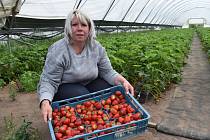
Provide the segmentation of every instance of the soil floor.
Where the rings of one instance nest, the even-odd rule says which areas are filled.
[[[12,113],[14,121],[17,125],[21,123],[23,119],[27,120],[32,122],[33,127],[38,129],[39,134],[42,140],[51,140],[50,136],[49,131],[47,124],[43,121],[40,110],[39,111],[38,98],[36,94],[37,93],[22,93],[17,95],[15,101],[11,101],[11,99],[9,95],[8,87],[4,87],[4,88],[0,90],[0,107],[1,105],[0,114],[0,136],[2,136],[5,130],[4,121],[4,117],[10,117],[11,113]],[[155,102],[151,100],[146,101],[146,102],[143,106],[149,113],[151,116],[150,122],[159,123],[163,120],[162,119],[167,115],[166,110],[169,105],[170,101],[173,99],[175,91],[181,85],[172,85],[169,90],[162,94],[162,95],[159,102]],[[156,131],[156,129],[150,128],[148,128],[148,130],[140,136],[132,138],[128,138],[131,140],[190,140],[190,139],[182,137],[170,135]],[[198,50],[191,50],[190,54],[188,55],[191,57],[199,57],[202,55],[205,59],[205,61],[208,61],[207,57],[204,52],[200,49]],[[200,62],[202,67],[203,67],[210,64],[203,64],[203,62]],[[198,66],[197,68],[191,70],[195,71],[200,68]],[[193,44],[195,45],[199,45],[199,40],[197,39],[198,43]],[[193,64],[190,65],[192,65],[196,62],[190,61],[188,62]],[[191,80],[193,79],[189,79],[187,80]]]

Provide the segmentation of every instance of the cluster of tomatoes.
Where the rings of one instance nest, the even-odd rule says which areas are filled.
[[[117,91],[109,97],[105,99],[99,100],[101,101],[93,100],[89,100],[77,105],[73,107],[67,106],[63,106],[58,109],[57,108],[53,110],[53,126],[56,138],[56,139],[61,140],[67,139],[75,136],[93,132],[95,130],[99,130],[112,127],[112,126],[124,124],[141,119],[141,115],[139,112],[135,112],[135,110],[132,106],[127,103],[124,96],[123,95],[120,91]],[[111,132],[111,130],[107,131],[104,131],[99,133],[98,135],[103,135],[103,134]],[[93,138],[96,135],[92,135]]]

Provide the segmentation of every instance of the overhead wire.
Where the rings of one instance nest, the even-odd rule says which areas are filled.
[[[136,0],[133,0],[133,1],[129,7],[125,14],[117,26],[119,27],[125,18],[132,7]]]
[[[82,1],[83,0],[80,0],[77,6],[76,5],[76,9],[78,9]]]
[[[88,0],[85,0],[81,6],[80,5],[80,9],[84,6],[87,1]]]
[[[192,10],[197,9],[208,9],[210,12],[210,8],[208,8],[204,6],[197,6],[190,9],[187,9],[183,11],[179,11],[179,13],[177,13],[175,17],[174,16],[174,20],[173,18],[170,23],[173,24],[174,24],[178,17],[179,18],[181,17],[178,15],[182,15],[180,14],[185,13]]]
[[[113,0],[105,13],[105,15],[103,17],[101,22],[99,22],[99,25],[97,26],[98,28],[102,25],[101,24],[105,19],[109,12],[115,1],[116,0]]]
[[[164,0],[160,1],[162,0],[160,0],[157,5],[152,8],[151,9],[149,13],[144,20],[143,23],[145,23],[149,17],[156,7],[160,5]]]
[[[161,19],[159,19],[160,17],[156,20],[155,24],[156,23],[159,21],[160,24],[168,24],[168,20],[169,22],[173,16],[173,15],[170,14],[174,14],[175,10],[180,7],[184,5],[186,4],[184,3],[189,3],[187,4],[194,2],[200,2],[202,1],[197,1],[189,0],[185,1],[187,0],[180,0],[178,1],[173,1],[164,9],[163,10],[159,15],[161,14],[162,15]],[[205,2],[207,1],[203,1],[201,2]]]
[[[174,6],[169,9],[170,10],[167,14],[166,17],[170,17],[171,18],[170,14],[174,12],[173,10],[176,10],[174,9],[181,7],[179,6],[185,5],[183,4],[191,1],[191,0],[186,1],[182,0],[180,1],[178,1]],[[164,18],[163,16],[163,20],[160,21],[160,23],[164,24],[168,22],[168,20],[171,20],[168,18]]]
[[[173,4],[174,0],[171,0],[171,2],[168,0],[168,2],[165,6],[165,7],[160,10],[157,15],[159,15],[154,22],[154,24],[158,24],[157,21],[158,23],[160,16],[161,18],[161,14],[163,17],[164,12],[171,4],[172,2]]]
[[[201,9],[199,8],[203,9],[202,8],[210,10],[209,9],[209,8],[205,6],[209,4],[210,4],[210,3],[202,1],[197,2],[195,1],[187,1],[188,3],[186,3],[180,6],[180,8],[183,8],[183,10],[187,8],[188,8],[189,4],[189,3],[195,5],[194,4],[196,5],[194,6],[198,8],[194,8],[191,10],[196,9]],[[173,13],[174,16],[170,19],[172,20],[167,21],[171,24],[173,24],[171,23],[176,24],[173,22],[176,17],[177,14],[175,10]],[[200,5],[201,4],[201,6],[197,6]]]
[[[139,13],[133,22],[134,24],[136,22],[144,10],[147,6],[148,4],[151,0],[148,0],[144,6],[140,11]]]
[[[6,10],[2,1],[3,0],[0,0],[1,5],[4,12],[4,14],[6,14]]]
[[[170,0],[167,0],[166,5],[164,2],[164,5],[163,5],[157,10],[155,14],[150,21],[150,23],[153,23],[154,20],[161,10],[168,6],[170,4]],[[154,21],[154,23],[155,23],[155,22]]]
[[[173,20],[173,18],[176,13],[176,11],[180,10],[180,8],[185,8],[191,5],[188,4],[194,4],[205,3],[209,3],[205,1],[198,1],[200,2],[189,0],[186,1],[180,1],[176,3],[178,5],[174,5],[171,9],[170,7],[170,11],[166,14],[168,15],[164,15],[167,16],[162,20],[159,22],[162,24],[166,24],[166,23],[170,24],[171,20]],[[166,18],[169,17],[171,18]]]
[[[111,9],[113,6],[115,2],[115,0],[113,0],[108,8],[108,9],[102,19],[102,21],[104,21],[106,17],[111,10]]]
[[[79,0],[76,0],[75,5],[74,3],[73,9],[75,9],[76,5],[78,1]]]
[[[114,9],[119,2],[121,0],[117,0],[119,1],[115,2],[115,4],[111,7],[110,12]]]

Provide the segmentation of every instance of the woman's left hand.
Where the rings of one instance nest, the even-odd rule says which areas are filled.
[[[122,83],[126,91],[126,93],[131,93],[132,96],[134,96],[134,89],[132,85],[126,80],[127,81],[125,81]]]
[[[121,83],[124,87],[126,91],[126,93],[131,93],[132,96],[134,96],[134,89],[132,85],[121,75],[119,74],[115,79],[115,84],[117,85]]]

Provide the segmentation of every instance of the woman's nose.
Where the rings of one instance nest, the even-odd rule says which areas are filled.
[[[78,29],[81,29],[82,27],[82,25],[80,24],[78,24]]]

